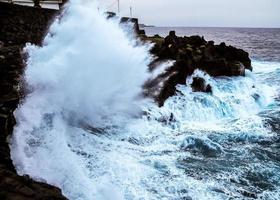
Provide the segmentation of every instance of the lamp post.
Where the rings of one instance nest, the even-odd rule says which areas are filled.
[[[117,0],[118,6],[118,14],[120,14],[120,0]]]
[[[34,4],[34,7],[39,8],[41,8],[40,4],[40,0],[33,0]]]

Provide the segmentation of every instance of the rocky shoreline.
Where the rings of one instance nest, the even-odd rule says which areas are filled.
[[[186,78],[191,75],[197,69],[201,70],[214,77],[221,76],[245,76],[245,70],[249,70],[252,71],[251,61],[248,53],[241,49],[236,48],[232,46],[228,46],[224,43],[215,46],[214,41],[207,41],[202,37],[198,36],[182,37],[177,37],[175,31],[170,31],[169,35],[164,38],[157,35],[150,37],[143,35],[141,36],[142,40],[154,43],[155,44],[150,53],[156,57],[150,67],[150,71],[156,70],[161,62],[168,60],[174,61],[174,64],[168,68],[156,78],[147,82],[146,86],[146,95],[151,96],[158,102],[159,106],[162,106],[167,98],[175,94],[176,90],[176,85],[181,84],[186,84]],[[194,91],[206,92],[211,93],[212,91],[211,86],[206,84],[202,77],[194,77],[192,86]]]
[[[24,71],[25,63],[25,56],[23,53],[23,47],[28,43],[41,45],[47,29],[54,18],[58,13],[53,10],[27,7],[0,2],[0,109],[0,199],[6,200],[24,199],[22,200],[40,199],[53,200],[66,199],[62,194],[60,189],[50,185],[34,181],[27,176],[18,176],[11,160],[9,146],[7,141],[11,135],[16,122],[13,113],[17,107],[22,96],[20,87],[21,81],[21,77]],[[147,82],[145,86],[145,95],[152,97],[161,107],[167,98],[175,94],[177,84],[185,84],[186,78],[191,75],[197,69],[203,70],[212,76],[245,76],[245,69],[252,70],[251,61],[247,52],[224,44],[215,45],[213,41],[207,41],[202,37],[197,36],[185,37],[177,37],[174,31],[170,32],[169,36],[164,38],[157,35],[153,37],[146,36],[139,28],[137,18],[132,22],[136,23],[136,31],[144,42],[151,42],[155,44],[151,51],[155,58],[150,67],[150,71],[155,70],[159,64],[167,60],[171,60],[175,62],[156,78]],[[211,86],[206,84],[202,77],[195,77],[192,86],[194,91],[212,92]],[[130,20],[126,18],[123,18],[122,23]]]
[[[21,97],[19,87],[20,79],[25,67],[24,58],[22,51],[23,48],[27,42],[40,45],[45,35],[45,32],[49,24],[56,14],[56,11],[15,5],[0,2],[0,86],[0,200],[62,200],[66,199],[62,194],[60,189],[45,183],[40,183],[30,179],[27,175],[21,176],[17,175],[17,174],[10,157],[10,150],[7,141],[13,132],[13,128],[16,123],[13,113],[17,106]]]

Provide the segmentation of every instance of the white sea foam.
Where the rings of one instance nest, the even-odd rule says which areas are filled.
[[[158,199],[180,199],[190,197],[194,199],[224,199],[230,197],[242,197],[233,186],[224,184],[225,180],[242,176],[242,170],[235,169],[232,173],[227,172],[214,174],[198,174],[192,170],[190,175],[185,171],[190,169],[194,161],[202,163],[197,167],[212,167],[203,156],[219,156],[225,154],[224,147],[218,142],[229,137],[248,140],[252,137],[270,137],[270,133],[264,125],[261,117],[256,115],[274,101],[275,89],[260,82],[257,76],[248,71],[245,77],[225,78],[213,78],[198,70],[193,76],[202,76],[213,88],[213,94],[197,93],[192,92],[190,86],[193,77],[186,79],[187,85],[177,86],[178,94],[168,99],[162,108],[139,98],[142,84],[147,80],[147,66],[149,59],[146,46],[137,46],[135,41],[127,38],[127,33],[120,28],[117,22],[105,20],[103,16],[93,10],[98,6],[91,2],[71,1],[63,19],[54,23],[43,47],[28,46],[26,49],[30,56],[25,78],[32,92],[27,96],[15,113],[18,122],[11,141],[12,158],[19,174],[30,174],[35,179],[42,180],[59,187],[68,198],[73,200]],[[146,115],[139,117],[139,111],[145,111]],[[211,138],[212,135],[220,137],[218,141]],[[192,151],[197,152],[193,156]]]
[[[83,161],[74,153],[69,145],[70,133],[77,130],[71,126],[86,128],[121,125],[124,119],[138,114],[140,110],[140,102],[141,88],[147,78],[147,66],[149,59],[146,46],[136,46],[136,41],[127,39],[127,33],[123,31],[115,21],[108,21],[97,11],[95,2],[70,1],[64,17],[53,24],[42,48],[29,45],[25,48],[30,56],[25,74],[25,79],[32,92],[28,95],[16,113],[18,123],[13,139],[13,160],[20,174],[27,173],[36,178],[42,178],[53,184],[64,188],[64,193],[75,199],[91,199],[98,189],[88,176]],[[81,130],[76,134],[83,134]]]

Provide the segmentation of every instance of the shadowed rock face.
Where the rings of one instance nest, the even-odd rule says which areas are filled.
[[[13,165],[10,155],[10,150],[6,139],[12,134],[13,128],[16,123],[13,113],[19,103],[20,95],[19,82],[25,66],[24,60],[24,56],[22,53],[22,49],[27,42],[40,45],[48,27],[55,15],[57,11],[42,9],[37,9],[29,7],[14,5],[0,2],[0,200],[7,200],[61,200],[66,199],[58,188],[34,181],[27,176],[18,176]]]
[[[25,45],[27,42],[36,44],[40,44],[41,40],[45,36],[46,30],[50,24],[54,16],[57,11],[49,9],[36,9],[32,7],[22,6],[4,3],[0,3],[0,20],[1,28],[0,41],[4,42],[6,46],[9,45]]]
[[[158,65],[160,63],[167,60],[174,60],[175,62],[172,66],[167,69],[154,80],[149,80],[146,84],[146,95],[151,96],[157,101],[160,106],[162,106],[167,98],[175,94],[177,84],[185,84],[187,77],[193,74],[194,70],[199,69],[204,71],[213,76],[245,76],[245,69],[252,70],[251,61],[248,53],[241,49],[230,46],[227,46],[224,42],[216,46],[213,41],[207,41],[202,37],[198,36],[182,37],[177,37],[174,31],[170,31],[169,35],[165,39],[157,35],[153,37],[142,36],[142,40],[155,43],[154,47],[151,49],[151,53],[156,57],[154,61],[150,66],[151,71],[155,69]],[[204,88],[197,91],[206,91]],[[210,91],[210,85],[207,91]],[[156,93],[154,91],[156,90],[160,90]]]
[[[25,67],[24,56],[22,53],[22,49],[27,42],[40,45],[44,37],[49,24],[57,13],[58,11],[13,5],[0,2],[0,199],[10,200],[25,199],[30,200],[36,199],[40,200],[45,199],[51,200],[60,199],[65,199],[62,195],[60,190],[54,187],[43,183],[39,183],[32,180],[27,176],[18,176],[15,170],[10,157],[10,150],[6,139],[12,134],[13,128],[16,123],[13,113],[17,106],[20,98],[20,91],[19,87],[20,79]],[[164,101],[169,97],[175,94],[177,84],[185,84],[186,77],[192,74],[195,69],[201,69],[213,76],[244,76],[246,69],[252,70],[251,63],[248,53],[242,50],[224,44],[216,45],[211,41],[207,42],[203,38],[198,36],[184,37],[177,37],[174,30],[165,38],[158,36],[148,38],[142,35],[143,39],[154,42],[155,46],[150,52],[157,57],[150,66],[150,71],[154,70],[159,63],[168,60],[175,60],[174,64],[156,78],[147,82],[146,87],[146,92],[148,96],[153,96],[159,105],[163,105]],[[207,92],[211,92],[211,86],[207,85],[203,79],[195,76],[192,86],[194,91]],[[134,21],[137,25],[136,32],[141,33],[138,27],[138,21]],[[130,19],[122,19],[123,23],[127,23]],[[95,132],[98,130],[91,130]]]
[[[208,84],[206,84],[206,82],[203,78],[199,77],[193,77],[193,81],[191,85],[193,93],[194,92],[199,92],[212,93],[212,87]]]

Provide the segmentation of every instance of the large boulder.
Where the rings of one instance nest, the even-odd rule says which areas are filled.
[[[179,41],[178,37],[176,35],[175,31],[170,31],[168,36],[164,39],[165,45],[170,47],[171,45],[176,46],[177,46],[177,45]]]
[[[185,37],[185,41],[187,44],[191,44],[190,45],[199,47],[206,44],[208,42],[203,38],[205,37],[201,37],[196,35],[195,36]]]
[[[205,79],[201,77],[193,77],[192,84],[191,82],[192,91],[195,92],[199,92],[212,93],[212,89],[211,85],[206,83]]]
[[[214,43],[209,41],[203,50],[203,55],[201,59],[197,61],[197,67],[205,71],[211,75],[214,76],[244,76],[245,74],[245,69],[251,70],[252,71],[251,61],[248,53],[241,49],[237,49],[237,48],[230,46],[226,46],[225,42],[220,44],[221,45],[214,45]]]
[[[154,80],[149,80],[145,86],[146,95],[151,96],[156,99],[159,105],[162,106],[165,100],[176,93],[176,84],[185,84],[187,77],[193,74],[194,70],[199,69],[214,77],[219,76],[245,76],[245,70],[252,70],[251,61],[248,53],[241,49],[236,48],[232,46],[228,46],[224,43],[217,45],[212,41],[207,41],[202,37],[199,36],[181,37],[176,36],[175,31],[170,31],[169,35],[163,39],[157,35],[153,37],[143,37],[144,41],[150,41],[156,44],[152,47],[151,52],[155,57],[155,59],[150,66],[151,71],[156,69],[156,63],[160,63],[167,60],[171,60],[175,61],[174,64],[167,69]],[[206,89],[198,87],[200,91],[206,91]],[[197,79],[197,83],[202,84],[201,80]],[[160,90],[155,93],[156,89]],[[211,91],[209,87],[207,91]]]

